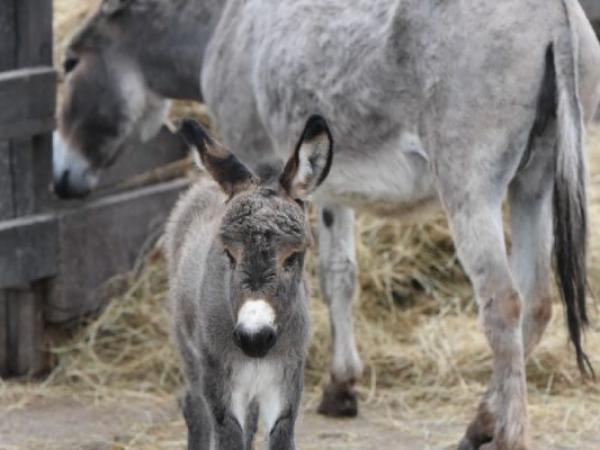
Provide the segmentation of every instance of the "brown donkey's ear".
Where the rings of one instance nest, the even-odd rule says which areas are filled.
[[[227,195],[232,196],[248,187],[254,178],[251,172],[230,152],[211,138],[198,122],[191,119],[184,119],[181,124],[179,132],[188,145],[195,148],[198,157],[201,164],[221,187]]]
[[[317,115],[313,115],[308,120],[294,153],[288,161],[280,178],[280,183],[292,198],[303,200],[315,190],[325,179],[329,173],[331,167],[333,155],[333,139],[325,119]]]

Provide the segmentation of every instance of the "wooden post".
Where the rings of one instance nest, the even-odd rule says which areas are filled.
[[[9,322],[8,317],[8,304],[6,296],[6,291],[0,290],[0,377],[7,376],[9,372],[8,359],[8,326]]]
[[[9,319],[7,333],[8,352],[7,365],[8,374],[33,376],[42,373],[47,367],[48,356],[45,348],[43,307],[44,297],[44,282],[38,282],[23,289],[13,289],[5,291],[6,301]]]
[[[0,146],[0,375],[34,375],[44,370],[46,365],[44,350],[44,310],[48,293],[46,277],[55,275],[57,267],[57,224],[53,217],[36,215],[50,208],[51,155],[56,91],[56,76],[52,66],[52,2],[35,0],[1,0],[0,15]]]
[[[101,299],[96,295],[98,288],[114,275],[131,269],[148,237],[160,230],[180,192],[188,185],[186,180],[175,180],[85,201],[63,202],[60,207],[50,191],[52,176],[52,133],[55,123],[56,74],[52,67],[52,2],[48,0],[0,0],[0,106],[0,184],[0,376],[33,376],[46,370],[48,358],[45,352],[46,325],[71,322],[99,309]],[[181,140],[164,128],[156,139],[124,156],[117,167],[107,172],[102,185],[107,191],[132,176],[184,157],[188,150]]]

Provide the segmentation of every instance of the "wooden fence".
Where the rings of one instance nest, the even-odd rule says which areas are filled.
[[[56,73],[52,66],[52,2],[48,0],[0,0],[0,376],[37,375],[48,368],[46,340],[49,325],[70,323],[99,308],[98,288],[114,275],[130,269],[147,239],[157,234],[179,193],[187,184],[186,180],[177,179],[95,198],[84,202],[60,202],[51,194],[51,178],[52,131],[55,125]],[[143,148],[130,152],[125,161],[105,177],[107,183],[115,183],[182,157],[186,153],[182,144],[164,129],[157,139]]]

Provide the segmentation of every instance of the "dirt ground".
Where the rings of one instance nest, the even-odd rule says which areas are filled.
[[[59,399],[42,398],[32,401],[24,407],[0,411],[0,450],[110,450],[154,448],[154,441],[159,435],[162,449],[184,449],[186,432],[174,400],[157,400],[140,399],[124,405],[118,401],[95,406],[93,402],[84,401],[72,395]],[[370,404],[362,407],[359,417],[352,419],[329,419],[315,414],[316,396],[310,395],[305,399],[298,427],[297,446],[303,450],[367,450],[384,449],[407,450],[442,450],[453,449],[463,430],[463,424],[445,420],[413,420],[405,418],[400,408]],[[534,427],[534,444],[531,450],[600,450],[600,434],[574,446],[552,444],[552,436],[536,436]]]

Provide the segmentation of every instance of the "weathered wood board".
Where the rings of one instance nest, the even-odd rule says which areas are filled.
[[[60,258],[58,274],[54,282],[54,287],[46,311],[46,320],[55,323],[67,322],[97,310],[100,306],[98,294],[98,288],[117,274],[130,270],[137,259],[144,244],[152,236],[158,236],[173,205],[181,192],[188,184],[188,180],[178,180],[113,196],[88,203],[79,208],[61,214],[59,218],[59,250]]]
[[[52,204],[51,181],[52,163],[51,159],[52,145],[50,136],[45,134],[29,138],[15,139],[11,141],[0,141],[0,221],[30,214],[36,214],[48,210]]]
[[[106,171],[96,198],[81,202],[60,202],[51,194],[52,172],[52,131],[55,126],[56,91],[56,74],[52,66],[52,2],[45,0],[0,0],[0,376],[36,375],[47,368],[45,335],[48,323],[62,323],[76,320],[100,307],[98,289],[109,279],[132,268],[149,236],[158,236],[176,199],[189,182],[181,179],[141,188],[133,187],[177,176],[178,164],[163,170],[163,166],[187,156],[187,148],[179,138],[165,129],[153,141],[130,151],[121,158],[118,165]],[[117,189],[130,189],[124,193],[109,195]]]
[[[43,306],[45,294],[45,285],[42,281],[22,289],[5,290],[8,315],[7,328],[7,342],[9,351],[7,357],[7,371],[10,376],[34,376],[44,371],[47,367],[47,353],[44,340],[44,327]]]
[[[0,377],[8,376],[8,319],[9,321],[8,312],[8,303],[6,297],[6,291],[0,290]]]
[[[3,45],[0,45],[0,71],[4,71],[14,69],[16,66],[16,50],[18,36],[17,31],[17,25],[15,20],[16,16],[16,5],[14,1],[10,0],[6,1],[2,0],[0,11],[0,41]]]
[[[0,140],[29,137],[53,131],[55,124],[56,82],[56,73],[52,67],[36,67],[34,68],[21,69],[0,73],[0,105],[4,105],[0,110]]]
[[[54,215],[39,215],[0,222],[0,289],[22,287],[28,286],[32,281],[56,275],[58,267],[58,221]]]
[[[52,1],[28,0],[0,0],[0,375],[35,375],[46,368],[46,355],[44,351],[44,305],[48,291],[46,277],[56,274],[58,263],[58,226],[54,216],[38,214],[50,207],[49,185],[51,178],[51,134],[55,121],[56,75],[52,65]]]
[[[11,146],[9,141],[0,141],[0,221],[6,219],[14,217],[13,212],[12,178],[11,159],[11,155],[10,150]]]
[[[25,67],[48,65],[52,65],[52,1],[46,0],[1,0],[0,5],[0,72]]]

